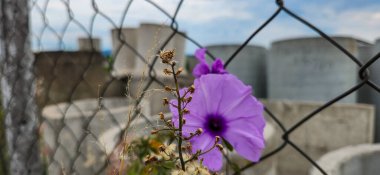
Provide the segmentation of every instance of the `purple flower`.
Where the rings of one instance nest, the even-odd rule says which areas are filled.
[[[191,113],[184,115],[186,123],[183,127],[183,133],[186,137],[195,132],[198,128],[202,128],[204,132],[200,136],[196,136],[191,139],[192,149],[193,155],[198,150],[205,151],[209,150],[215,143],[215,136],[220,136],[231,144],[238,154],[247,159],[254,162],[258,161],[261,155],[264,145],[263,131],[265,126],[265,121],[263,115],[263,106],[256,98],[251,95],[252,91],[251,87],[244,84],[232,74],[208,74],[196,79],[194,83],[195,89],[192,100],[186,107]],[[222,167],[222,153],[216,148],[211,151],[199,157],[204,159],[203,164],[213,171],[219,171]],[[173,123],[178,128],[178,112],[176,108],[171,105],[171,111],[173,114]],[[176,104],[177,100],[172,100],[171,103]],[[182,94],[186,91],[183,88]]]
[[[199,62],[194,68],[193,71],[193,76],[197,78],[198,78],[203,75],[210,74],[224,74],[228,72],[224,69],[224,66],[223,61],[219,58],[216,59],[213,63],[210,70],[209,66],[206,61],[205,56],[206,50],[205,48],[201,48],[196,51],[195,56]]]

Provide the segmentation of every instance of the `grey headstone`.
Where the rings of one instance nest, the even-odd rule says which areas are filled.
[[[91,51],[100,52],[101,50],[101,40],[98,38],[78,38],[78,41],[79,51]]]
[[[263,98],[267,97],[266,92],[266,87],[267,89],[266,83],[266,57],[267,51],[264,47],[252,45],[246,45],[230,63],[227,68],[228,71],[233,74],[240,78],[245,84],[252,86],[255,97]],[[206,47],[214,56],[223,59],[225,63],[229,57],[241,46],[239,45],[212,45]]]
[[[348,90],[357,84],[357,76],[358,66],[347,56],[342,52],[336,48],[325,39],[318,37],[312,37],[310,38],[301,38],[278,41],[272,44],[268,60],[268,97],[271,99],[283,99],[309,101],[329,101]],[[333,39],[354,56],[358,56],[358,42],[355,38],[341,37],[333,37]],[[356,91],[339,102],[356,103]]]

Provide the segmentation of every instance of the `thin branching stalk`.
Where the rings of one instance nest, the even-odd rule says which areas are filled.
[[[183,135],[182,135],[183,117],[183,113],[181,105],[182,101],[181,99],[182,99],[179,91],[179,87],[177,78],[177,74],[175,72],[175,65],[174,62],[171,66],[172,69],[175,86],[175,90],[177,95],[177,99],[178,103],[177,106],[179,117],[179,129],[178,148],[179,158],[181,163],[181,167],[184,172],[185,170],[185,162],[183,158],[182,151],[182,141]]]

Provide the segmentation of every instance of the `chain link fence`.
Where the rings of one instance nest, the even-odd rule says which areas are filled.
[[[52,19],[49,15],[51,0],[14,1],[1,0],[1,20],[3,24],[1,30],[1,83],[3,111],[0,122],[4,126],[4,130],[0,130],[1,144],[0,170],[4,174],[42,174],[42,169],[45,173],[56,174],[100,174],[112,173],[113,162],[118,159],[117,150],[122,137],[122,132],[127,129],[131,135],[143,135],[149,133],[151,128],[157,124],[157,119],[151,116],[155,111],[147,101],[161,98],[148,98],[156,92],[160,92],[168,82],[159,75],[160,71],[157,54],[166,47],[177,37],[184,39],[200,48],[204,47],[185,33],[179,31],[177,16],[181,11],[183,0],[176,2],[174,12],[168,12],[159,2],[146,0],[146,4],[158,10],[169,19],[170,32],[164,40],[156,41],[153,37],[151,43],[155,43],[148,56],[134,47],[134,43],[123,34],[124,23],[130,14],[130,7],[136,2],[132,0],[120,3],[125,9],[118,20],[103,12],[97,1],[91,0],[92,14],[87,25],[80,22],[80,17],[73,12],[70,0],[60,0],[58,4],[64,8],[61,19]],[[225,63],[226,68],[242,50],[246,46],[275,19],[282,13],[298,21],[319,35],[338,49],[357,65],[360,81],[354,86],[320,106],[287,129],[271,109],[265,108],[267,114],[281,130],[282,142],[277,148],[262,156],[261,161],[273,157],[287,146],[293,148],[322,173],[327,174],[313,159],[290,139],[290,135],[299,128],[325,109],[366,85],[380,93],[380,86],[372,81],[368,68],[379,59],[380,53],[364,62],[357,58],[317,27],[302,18],[286,6],[286,1],[276,0],[277,9],[273,9],[273,14],[251,34],[229,58]],[[124,46],[140,60],[147,65],[142,71],[142,76],[119,76],[113,76],[112,70],[117,66],[114,61]],[[108,60],[100,52],[93,29],[102,25],[96,22],[100,19],[112,28],[119,41],[118,49],[114,50]],[[80,51],[74,51],[65,43],[76,37],[70,34],[72,26],[83,34],[87,46]],[[36,22],[40,26],[37,31],[29,30],[27,14],[33,12],[32,22]],[[249,163],[240,167],[236,174],[254,166],[256,163]],[[184,76],[184,85],[188,85],[192,80]],[[47,51],[53,45],[61,51]],[[212,60],[216,59],[211,52],[206,52]],[[36,52],[32,54],[30,39]],[[46,40],[56,40],[47,44]],[[58,20],[59,26],[54,25],[58,23],[51,20]],[[39,154],[44,158],[39,160]],[[7,145],[7,151],[3,150]],[[4,141],[6,136],[7,144]]]

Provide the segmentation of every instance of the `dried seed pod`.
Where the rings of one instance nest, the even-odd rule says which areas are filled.
[[[168,98],[163,98],[163,104],[164,106],[169,104],[169,102]]]
[[[169,75],[173,74],[171,73],[173,72],[166,68],[163,70],[164,74]]]
[[[148,158],[145,162],[145,164],[149,164],[150,163],[155,162],[159,159],[155,156],[151,156],[153,157],[148,157]]]
[[[161,120],[164,120],[165,117],[163,113],[161,111],[159,114]]]
[[[193,85],[191,85],[188,90],[189,90],[190,93],[194,93],[195,89],[195,86]]]
[[[160,152],[164,152],[166,148],[166,146],[164,145],[160,145],[158,149],[159,149]]]
[[[186,100],[187,104],[188,103],[192,101],[192,96],[189,96]]]
[[[173,89],[168,86],[165,86],[164,89],[166,91],[171,92],[172,90]]]
[[[158,130],[153,130],[152,129],[151,134],[153,134],[153,135],[158,133]]]
[[[184,68],[182,67],[181,67],[177,70],[176,75],[179,75],[182,71],[183,73]]]
[[[184,114],[189,114],[191,112],[189,110],[185,108],[183,111]]]

